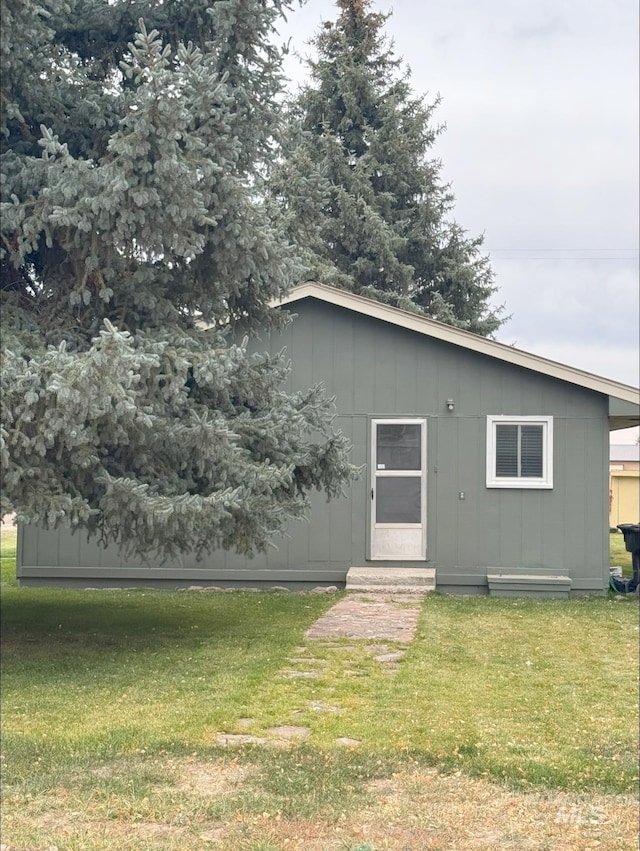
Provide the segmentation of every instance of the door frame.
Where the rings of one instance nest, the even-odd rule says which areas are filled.
[[[426,561],[427,542],[427,418],[414,416],[400,417],[375,416],[370,419],[369,437],[370,477],[368,494],[370,507],[368,515],[370,531],[369,538],[369,559],[375,561]],[[377,479],[386,475],[413,478],[421,477],[421,522],[417,524],[392,524],[376,522],[376,503]],[[377,425],[421,425],[421,467],[418,476],[414,470],[377,470],[377,429]],[[421,529],[420,553],[412,555],[376,555],[376,530],[385,529]]]

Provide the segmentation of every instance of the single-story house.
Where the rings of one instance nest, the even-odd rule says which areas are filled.
[[[609,498],[610,510],[609,519],[610,527],[614,528],[620,524],[640,522],[640,444],[610,444],[610,483]]]
[[[261,346],[278,351],[286,347],[292,362],[289,389],[304,389],[321,380],[337,402],[337,425],[352,442],[352,461],[365,468],[344,498],[327,502],[323,494],[314,495],[308,520],[292,523],[287,537],[273,542],[277,547],[250,560],[233,552],[214,552],[199,562],[186,555],[181,564],[124,561],[116,548],[101,549],[82,534],[21,527],[18,538],[18,577],[23,584],[53,584],[77,586],[288,586],[343,585],[351,568],[406,568],[433,573],[438,591],[464,593],[580,594],[605,591],[609,578],[609,525],[608,521],[609,431],[636,425],[640,420],[639,390],[381,303],[314,282],[296,288],[280,305],[297,316],[287,327],[262,341]]]

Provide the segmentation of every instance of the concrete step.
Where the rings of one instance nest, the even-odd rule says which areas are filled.
[[[356,567],[351,567],[347,573],[346,580],[346,591],[384,592],[389,593],[411,593],[422,594],[435,590],[436,576],[435,568]]]
[[[560,598],[565,599],[569,598],[572,582],[571,578],[566,575],[548,574],[534,574],[495,572],[487,572],[487,579],[490,596],[498,596],[523,597],[527,596]]]

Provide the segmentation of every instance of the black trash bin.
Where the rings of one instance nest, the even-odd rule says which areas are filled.
[[[627,551],[632,553],[632,578],[626,584],[626,592],[633,592],[637,589],[640,578],[640,523],[634,524],[619,524],[617,527],[622,533],[624,537],[625,547]]]

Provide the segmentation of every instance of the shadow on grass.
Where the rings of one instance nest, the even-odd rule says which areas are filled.
[[[298,595],[276,592],[255,593],[247,592],[187,592],[123,590],[119,591],[80,591],[60,589],[29,589],[11,588],[4,591],[2,601],[2,631],[42,634],[63,628],[66,633],[105,634],[125,638],[133,635],[144,636],[153,630],[178,636],[195,627],[206,630],[210,634],[258,635],[271,626],[277,627],[280,616],[292,617],[302,623],[334,603],[336,598],[324,599],[317,595]]]
[[[5,673],[15,674],[17,668],[44,682],[60,673],[60,668],[81,670],[87,665],[107,670],[133,659],[169,651],[178,655],[203,648],[221,658],[251,653],[260,656],[267,652],[280,657],[301,637],[302,631],[330,605],[330,601],[319,597],[287,595],[283,593],[159,592],[130,591],[108,592],[82,592],[59,589],[6,589],[2,601],[2,639]]]
[[[209,633],[236,631],[246,623],[246,607],[240,608],[231,601],[225,606],[212,604],[207,607],[193,603],[185,593],[181,600],[171,593],[166,600],[153,599],[144,592],[66,592],[62,590],[29,590],[27,595],[21,597],[21,591],[10,595],[5,593],[2,606],[2,633],[20,633],[34,637],[54,633],[60,637],[59,630],[64,630],[64,636],[71,640],[80,636],[95,635],[110,636],[115,640],[127,640],[134,636],[143,638],[153,631],[177,637],[186,633],[194,626],[205,627]],[[210,621],[205,617],[207,610],[212,617]]]

